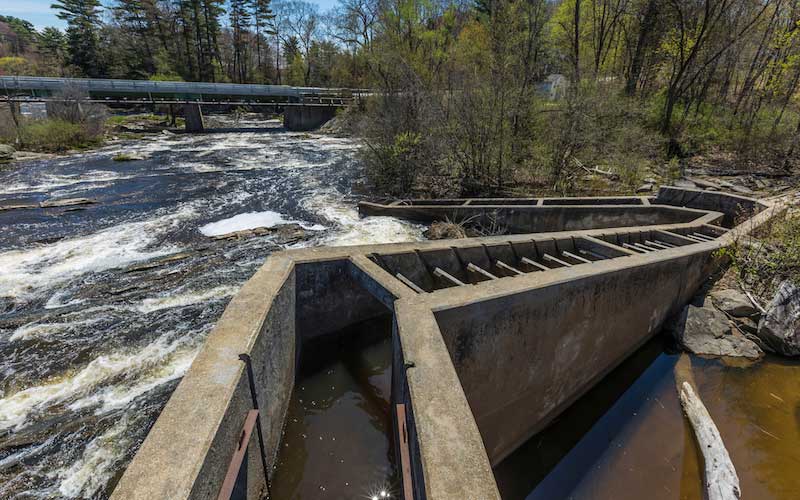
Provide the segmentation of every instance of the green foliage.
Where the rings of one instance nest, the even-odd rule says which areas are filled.
[[[46,120],[33,121],[22,125],[20,129],[20,148],[26,150],[48,152],[62,152],[73,149],[80,149],[96,145],[101,141],[98,137],[91,134],[87,131],[86,127],[78,123],[71,123],[62,119],[48,119]]]
[[[31,66],[28,60],[22,57],[9,56],[11,57],[0,57],[0,75],[4,74],[11,75],[26,74],[28,70]]]
[[[368,169],[370,180],[375,186],[380,186],[385,193],[394,196],[402,196],[411,193],[415,183],[418,172],[418,162],[420,155],[421,138],[419,134],[404,132],[395,136],[393,141],[389,144],[377,144],[367,150],[366,160],[373,167]]]

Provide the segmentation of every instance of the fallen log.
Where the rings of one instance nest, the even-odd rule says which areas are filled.
[[[688,356],[682,355],[675,368],[675,378],[683,410],[692,427],[700,449],[703,456],[705,489],[709,500],[736,500],[741,497],[741,493],[738,476],[720,434],[709,413],[696,392]]]

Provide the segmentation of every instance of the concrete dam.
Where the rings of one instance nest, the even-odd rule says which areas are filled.
[[[392,467],[391,495],[381,486],[367,493],[367,498],[446,499],[500,499],[492,468],[538,432],[659,331],[665,319],[685,305],[719,263],[714,251],[729,245],[783,209],[782,204],[713,191],[662,187],[654,197],[408,200],[385,204],[361,202],[361,216],[389,215],[421,222],[472,220],[502,227],[507,235],[396,244],[291,250],[273,254],[231,301],[113,492],[112,499],[190,498],[282,498],[304,480],[285,468],[294,449],[293,432],[310,433],[311,424],[298,430],[297,405],[313,406],[314,419],[324,418],[323,399],[307,397],[312,382],[302,374],[317,353],[347,341],[353,326],[383,318],[386,338],[386,388],[358,401],[358,405],[377,404],[386,415],[387,451],[369,460],[388,460]],[[334,467],[334,455],[350,470],[362,466],[347,463],[338,448],[359,448],[358,435],[370,429],[349,422],[350,441],[335,443],[321,436],[303,451],[305,461],[317,453],[321,468]],[[381,385],[372,370],[367,384]],[[338,495],[320,486],[320,497]]]

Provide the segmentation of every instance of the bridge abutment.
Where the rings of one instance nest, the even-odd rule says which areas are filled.
[[[186,103],[184,106],[185,130],[188,132],[204,132],[204,121],[200,104]]]
[[[284,113],[284,126],[291,131],[309,131],[318,128],[335,116],[337,108],[332,106],[286,106]]]

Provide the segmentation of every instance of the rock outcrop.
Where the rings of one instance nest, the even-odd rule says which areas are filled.
[[[746,294],[734,289],[722,289],[711,292],[711,298],[717,308],[733,317],[749,317],[759,313]]]
[[[40,203],[41,208],[68,207],[82,205],[93,204],[97,202],[86,198],[66,198],[68,199],[63,199],[47,200]]]
[[[0,144],[0,162],[6,162],[11,161],[14,157],[15,152],[15,148],[9,145],[5,144]]]
[[[725,314],[706,303],[702,308],[688,304],[667,328],[675,337],[684,349],[697,355],[742,357],[755,360],[763,356],[763,352],[755,343],[748,339],[737,330],[732,330],[728,319]]]
[[[757,335],[763,342],[776,352],[788,356],[800,356],[800,288],[788,281],[783,281],[773,299],[767,308],[767,312],[760,322]]]

